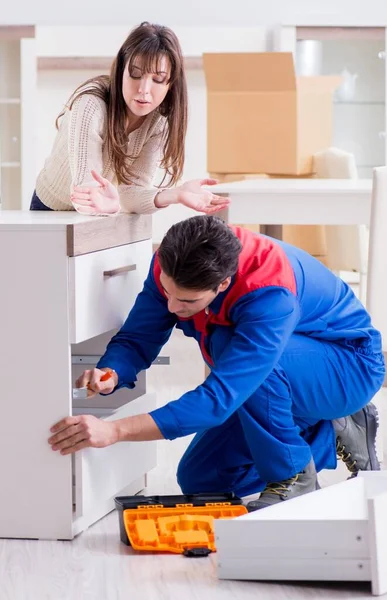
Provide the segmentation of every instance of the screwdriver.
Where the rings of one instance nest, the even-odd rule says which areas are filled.
[[[87,386],[79,388],[73,388],[72,394],[73,398],[73,400],[84,400],[88,398],[88,392],[91,388],[90,389],[89,383]],[[108,371],[101,377],[100,381],[107,381],[111,376],[111,372]]]

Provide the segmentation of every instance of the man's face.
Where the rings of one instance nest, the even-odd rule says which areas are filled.
[[[190,290],[178,287],[172,278],[169,277],[161,270],[160,281],[168,301],[168,308],[170,312],[175,314],[181,318],[189,318],[203,310],[211,303],[218,294],[224,291],[229,286],[231,279],[230,277],[220,284],[216,292],[212,290]]]

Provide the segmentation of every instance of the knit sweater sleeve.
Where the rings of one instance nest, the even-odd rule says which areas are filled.
[[[72,107],[70,114],[68,136],[68,149],[71,174],[71,189],[74,186],[97,186],[98,184],[93,178],[91,172],[92,168],[103,175],[104,170],[102,148],[103,150],[103,132],[106,115],[106,108],[103,100],[92,94],[84,94],[75,101]]]
[[[109,164],[104,164],[103,146],[104,138],[104,128],[106,120],[106,107],[103,100],[92,94],[84,94],[75,101],[70,113],[68,136],[68,149],[71,174],[71,187],[76,186],[89,187],[98,185],[91,175],[92,168],[104,176],[111,171],[112,165],[110,159]],[[163,135],[165,122],[163,118],[155,119],[154,125],[148,129],[140,128],[134,132],[133,141],[128,143],[128,153],[130,157],[133,153],[136,157],[130,160],[130,172],[132,176],[132,181],[131,185],[121,184],[118,187],[122,212],[131,213],[151,214],[157,211],[154,201],[159,189],[152,186],[157,167],[161,159]]]
[[[120,196],[121,212],[149,214],[156,212],[158,209],[155,205],[154,200],[160,189],[152,186],[157,167],[160,163],[162,151],[163,131],[162,124],[160,124],[144,143],[139,154],[133,161],[130,166],[130,171],[134,181],[129,185],[120,184],[118,188]]]

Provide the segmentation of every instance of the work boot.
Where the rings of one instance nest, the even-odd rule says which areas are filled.
[[[337,419],[332,421],[336,435],[336,447],[337,455],[346,465],[353,478],[360,471],[371,471],[380,470],[380,464],[377,457],[376,448],[376,436],[378,425],[378,413],[374,403],[369,403],[364,408],[350,416]]]
[[[278,482],[268,483],[266,487],[261,493],[259,499],[248,502],[247,509],[250,512],[280,503],[280,502],[306,494],[320,488],[317,477],[314,461],[312,459],[303,471],[288,479]]]

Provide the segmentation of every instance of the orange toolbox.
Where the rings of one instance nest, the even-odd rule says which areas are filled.
[[[236,517],[247,513],[246,507],[242,504],[242,500],[232,493],[223,494],[204,494],[161,496],[123,496],[115,498],[115,503],[119,517],[120,539],[124,544],[132,546],[135,550],[179,553],[188,556],[205,556],[216,550],[214,532],[214,519],[227,519]]]

